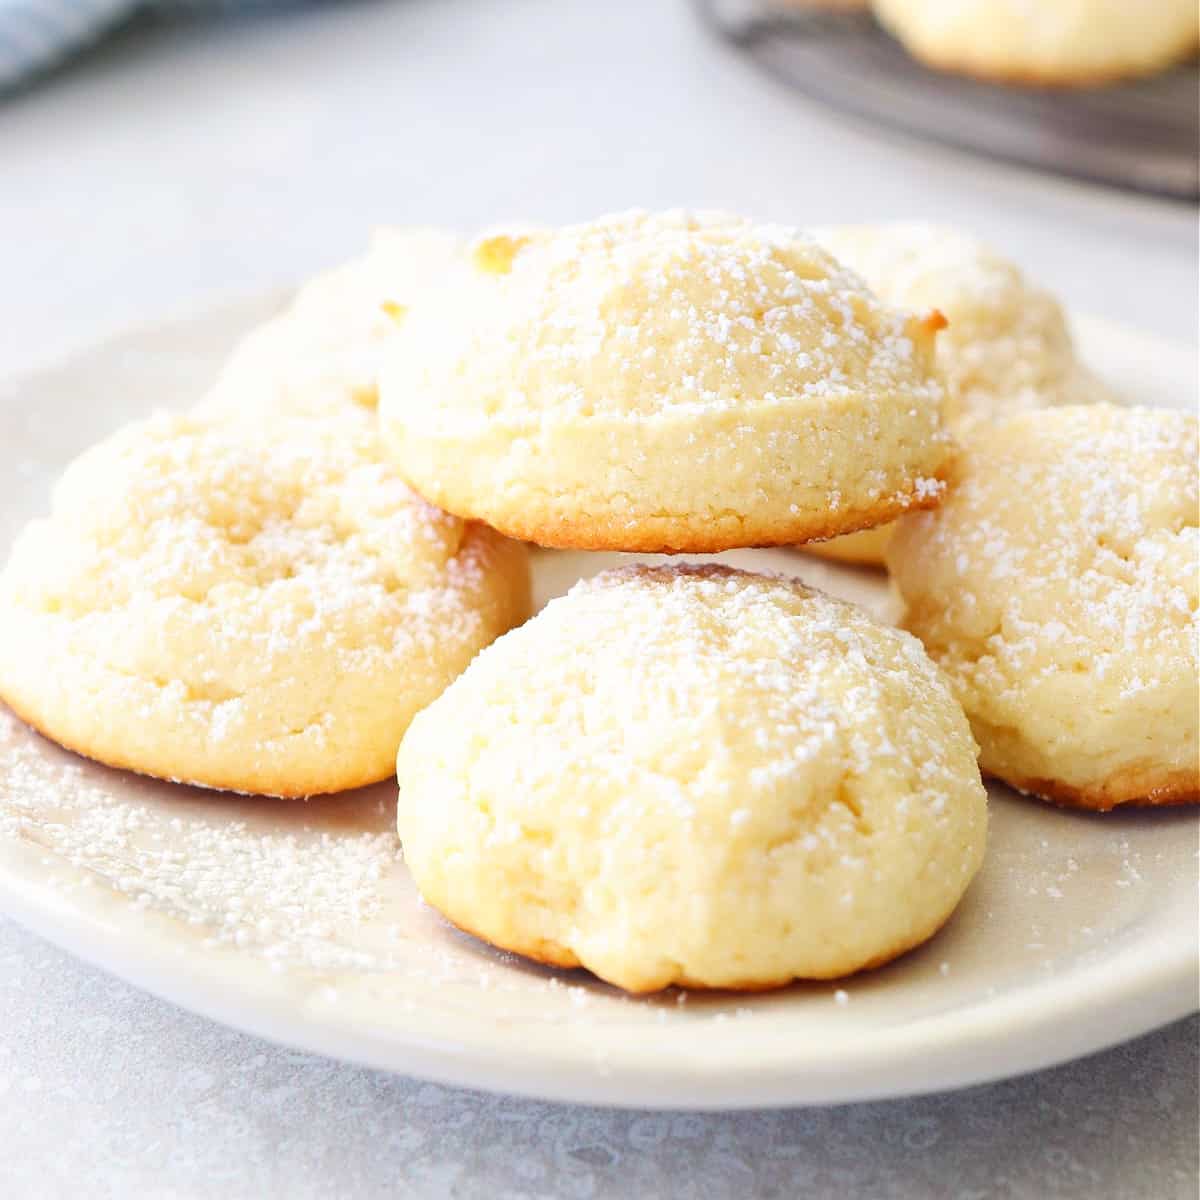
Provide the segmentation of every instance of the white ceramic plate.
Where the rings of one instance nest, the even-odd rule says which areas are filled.
[[[669,994],[632,1000],[580,972],[554,972],[502,955],[446,926],[413,892],[392,831],[392,785],[310,802],[249,800],[158,783],[96,766],[41,740],[0,705],[0,904],[19,920],[72,951],[189,1009],[296,1047],[457,1084],[579,1102],[706,1108],[845,1101],[953,1087],[1041,1067],[1130,1037],[1191,1011],[1197,1000],[1197,821],[1186,811],[1100,816],[1059,812],[994,787],[987,864],[952,921],[932,942],[885,968],[833,985],[801,985],[763,996]],[[0,548],[27,517],[44,508],[49,482],[70,456],[120,422],[156,406],[185,403],[202,389],[234,335],[273,307],[264,299],[119,339],[50,371],[0,388]],[[1084,354],[1111,382],[1148,402],[1195,405],[1194,363],[1189,351],[1093,320],[1078,325]],[[748,551],[722,556],[735,563],[787,571],[886,613],[889,600],[882,578],[788,551]],[[620,556],[544,553],[536,555],[538,592],[543,599]]]

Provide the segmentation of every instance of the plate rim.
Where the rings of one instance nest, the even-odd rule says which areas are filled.
[[[955,1012],[932,1014],[861,1039],[866,1048],[848,1055],[843,1044],[823,1062],[794,1062],[782,1054],[774,1063],[743,1067],[734,1080],[715,1066],[663,1067],[661,1063],[587,1064],[576,1055],[527,1057],[517,1041],[492,1042],[487,1049],[401,1030],[350,1029],[314,1014],[297,1001],[297,976],[290,975],[291,1003],[248,990],[230,992],[221,974],[206,975],[205,968],[229,954],[185,948],[151,932],[132,938],[86,907],[70,904],[62,891],[42,887],[30,844],[5,841],[0,866],[0,910],[51,943],[113,976],[191,1013],[289,1048],[443,1084],[532,1099],[609,1107],[700,1111],[838,1104],[912,1096],[989,1083],[1066,1062],[1132,1039],[1196,1012],[1200,962],[1187,931],[1161,939],[1161,950],[1134,942],[1117,954]],[[259,982],[271,974],[267,965],[252,959]],[[875,1043],[883,1043],[894,1053],[881,1055]],[[911,1037],[937,1029],[933,1038]],[[309,995],[320,985],[307,983]]]

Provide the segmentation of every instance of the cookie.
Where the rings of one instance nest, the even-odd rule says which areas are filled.
[[[1020,411],[1060,404],[1090,403],[1111,398],[1105,387],[1078,362],[1062,308],[1049,293],[1027,280],[1017,266],[974,237],[955,229],[928,224],[900,222],[819,229],[812,233],[838,259],[857,272],[886,303],[909,309],[938,308],[950,322],[937,341],[937,363],[946,385],[946,414],[952,431],[962,431],[982,421],[997,421]],[[881,565],[891,531],[884,527],[807,547],[822,556]]]
[[[904,510],[936,504],[951,446],[941,427],[941,388],[931,372],[937,313],[918,318],[886,307],[812,240],[795,230],[719,215],[628,213],[565,229],[483,240],[473,249],[473,270],[410,311],[391,345],[381,377],[381,428],[400,470],[418,491],[451,513],[484,520],[504,533],[548,546],[637,551],[698,552],[803,541],[879,524]]]
[[[374,409],[377,401],[377,377],[384,346],[412,302],[439,285],[459,255],[460,239],[450,232],[418,228],[387,228],[377,231],[366,254],[319,275],[303,286],[283,312],[248,333],[233,351],[203,407],[243,413],[249,406],[270,412],[333,415],[355,405]]]
[[[878,567],[883,565],[895,523],[890,522],[873,528],[838,537],[822,542],[813,542],[802,545],[804,550],[822,557],[852,564]]]
[[[390,776],[399,739],[415,713],[438,695],[484,645],[527,615],[529,584],[525,551],[483,527],[444,514],[415,495],[382,459],[373,421],[308,419],[235,422],[196,414],[157,417],[126,427],[75,460],[56,486],[50,517],[32,522],[22,533],[0,578],[0,697],[44,735],[88,757],[158,777],[243,792],[297,796],[361,786]]]
[[[1060,86],[1092,86],[1123,78],[1154,74],[1194,54],[1200,44],[1200,13],[1194,0],[1159,0],[1141,4],[1120,0],[941,0],[869,0],[877,19],[917,58],[935,68],[1006,83]]]
[[[906,606],[904,625],[918,635],[947,675],[973,726],[983,770],[1026,792],[1066,805],[1103,810],[1121,805],[1196,802],[1200,790],[1198,642],[1197,417],[1180,411],[1096,405],[1027,412],[989,430],[986,439],[967,438],[950,495],[938,514],[902,520],[888,552],[888,566]]]
[[[408,866],[424,898],[457,925],[498,946],[559,967],[581,966],[633,993],[678,985],[760,990],[801,978],[833,978],[886,961],[930,937],[950,915],[981,862],[986,834],[986,799],[968,726],[943,679],[914,638],[871,621],[861,610],[787,580],[711,566],[618,568],[584,582],[482,653],[459,679],[413,722],[398,752],[398,826]]]

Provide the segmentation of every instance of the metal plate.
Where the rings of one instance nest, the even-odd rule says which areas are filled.
[[[698,8],[711,26],[770,72],[806,94],[843,111],[912,134],[1059,174],[1181,200],[1200,199],[1200,68],[1191,63],[1150,78],[1100,87],[1073,89],[1004,86],[934,71],[917,62],[862,9],[786,6],[766,0],[697,0]]]

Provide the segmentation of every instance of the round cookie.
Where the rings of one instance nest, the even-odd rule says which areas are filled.
[[[1195,802],[1200,794],[1198,635],[1197,417],[1178,411],[1096,405],[1024,413],[966,442],[949,497],[937,514],[902,520],[888,552],[888,565],[906,606],[905,626],[918,634],[950,680],[980,743],[982,769],[1020,789],[1063,804],[1103,810],[1119,805]]]
[[[916,222],[885,223],[815,229],[812,235],[843,263],[859,273],[884,302],[913,311],[935,307],[950,321],[937,342],[937,363],[946,384],[946,414],[952,430],[959,433],[983,421],[993,421],[1033,408],[1110,399],[1107,389],[1078,362],[1062,308],[1050,294],[1026,280],[1018,267],[972,236],[951,228]],[[854,562],[882,564],[891,530],[885,526],[806,547],[822,556]]]
[[[872,622],[861,610],[785,579],[711,567],[620,568],[579,584],[521,628],[491,645],[411,726],[398,754],[398,827],[407,863],[423,896],[457,925],[499,946],[554,965],[583,967],[632,992],[673,985],[759,990],[802,978],[833,978],[886,961],[930,937],[949,916],[981,863],[986,835],[986,801],[967,724],[941,676],[913,637]]]
[[[394,339],[381,376],[381,429],[403,473],[417,490],[448,511],[486,521],[502,532],[547,546],[644,551],[712,552],[736,546],[781,544],[852,531],[937,502],[951,445],[941,429],[941,389],[931,369],[938,313],[919,319],[887,308],[809,238],[794,230],[721,215],[629,213],[555,231],[486,239],[475,246],[472,271],[411,310]]]
[[[954,228],[919,222],[870,224],[814,229],[813,236],[839,260],[862,276],[870,288],[886,303],[909,310],[939,309],[949,321],[937,341],[937,364],[946,384],[946,414],[958,429],[981,420],[997,420],[1028,409],[1092,401],[1098,382],[1078,361],[1062,308],[1051,294],[1028,280],[1017,265],[976,237]]]
[[[284,311],[253,330],[236,346],[202,407],[243,413],[249,406],[271,412],[330,415],[355,405],[374,408],[377,401],[377,378],[383,349],[410,304],[439,284],[460,255],[461,240],[452,233],[431,229],[387,228],[375,232],[367,253],[317,276],[304,285]]]
[[[823,542],[812,542],[802,545],[802,549],[821,557],[851,564],[867,566],[883,566],[895,523],[890,522],[873,528],[834,538]]]
[[[877,18],[917,58],[933,67],[1002,82],[1040,85],[1091,86],[1123,78],[1156,73],[1194,54],[1200,42],[1200,15],[1195,0],[1160,0],[1141,4],[1120,0],[943,0],[869,0]]]
[[[0,579],[0,695],[20,716],[55,741],[102,762],[159,777],[244,792],[296,796],[354,788],[391,775],[397,743],[413,715],[438,695],[484,645],[527,616],[529,584],[525,550],[483,527],[444,514],[412,493],[383,459],[372,421],[351,414],[336,421],[309,419],[227,422],[210,415],[159,416],[128,426],[74,460],[55,488],[50,517],[32,522],[19,537]]]

